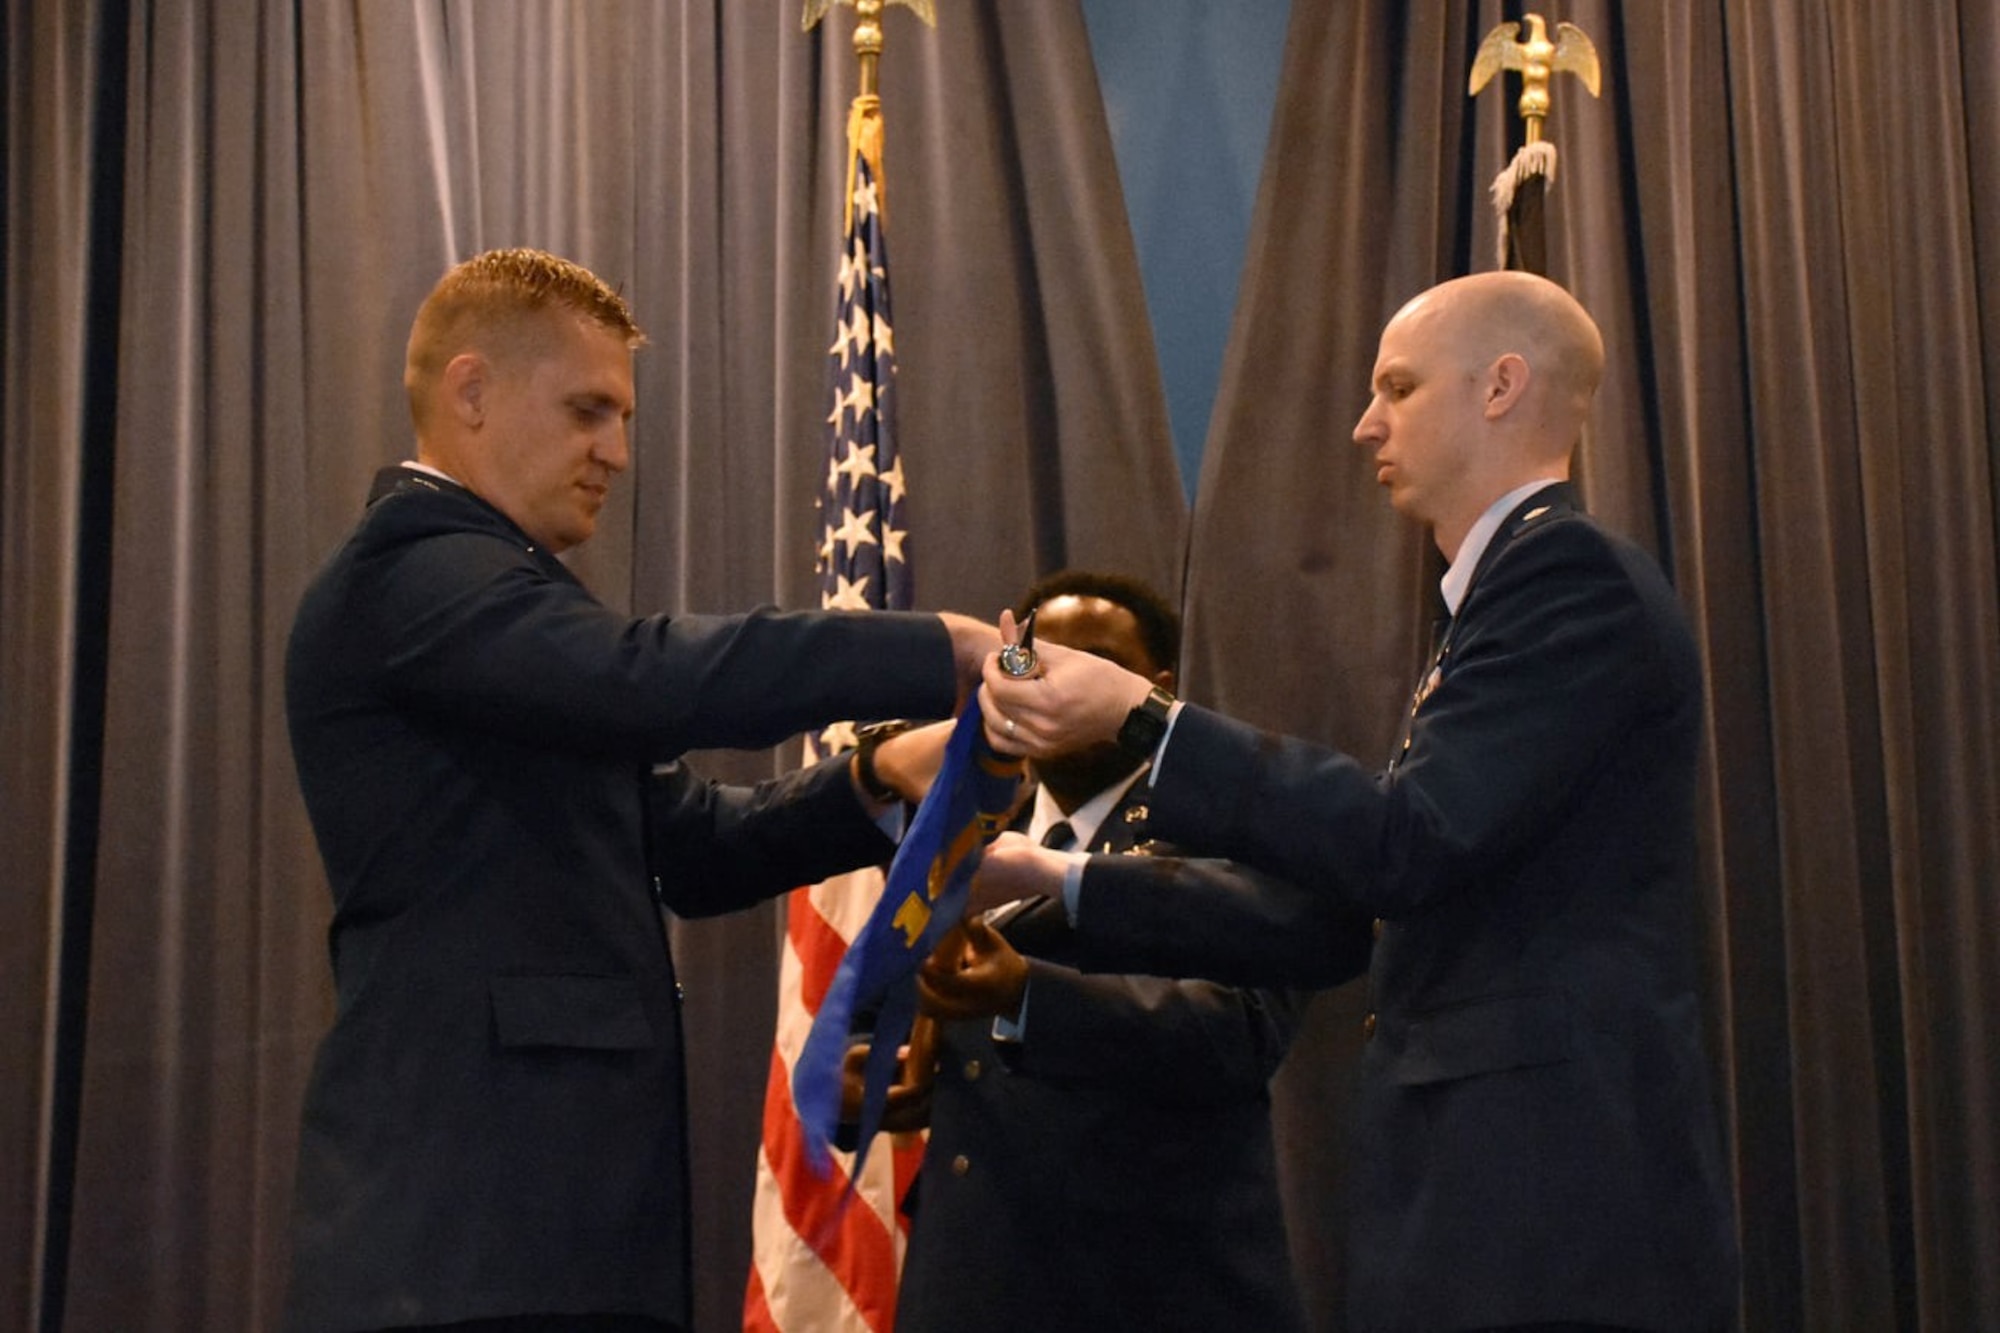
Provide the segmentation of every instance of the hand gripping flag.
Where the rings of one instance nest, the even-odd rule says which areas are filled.
[[[831,1167],[830,1148],[840,1117],[842,1066],[855,1013],[875,1013],[856,1148],[858,1163],[880,1124],[901,1047],[910,1036],[916,1015],[915,971],[962,916],[971,881],[987,843],[1004,828],[1018,797],[1021,760],[995,752],[986,740],[976,695],[964,708],[948,742],[941,769],[893,860],[882,894],[865,926],[849,946],[824,997],[793,1071],[793,1100],[806,1131],[809,1160],[823,1176]]]

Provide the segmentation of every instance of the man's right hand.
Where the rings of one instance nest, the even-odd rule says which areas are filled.
[[[1060,899],[1069,854],[1043,848],[1018,831],[1001,832],[985,849],[969,893],[965,914],[970,918],[1014,900],[1040,895]]]
[[[898,1080],[888,1088],[879,1129],[891,1133],[904,1133],[926,1128],[930,1121],[932,1075],[935,1056],[935,1027],[927,1020],[920,1018],[910,1044],[899,1049]],[[852,1042],[843,1060],[841,1121],[851,1124],[859,1121],[865,1090],[865,1065],[871,1049],[869,1041]]]
[[[1017,678],[1006,673],[995,658],[987,659],[982,700],[986,737],[999,752],[1047,760],[1115,738],[1130,711],[1148,697],[1154,683],[1105,657],[1045,642],[1036,644],[1038,663],[1033,675]],[[998,635],[1010,638],[1017,633],[1011,612],[1001,612]]]
[[[1027,961],[992,927],[979,918],[968,918],[943,937],[934,953],[918,968],[917,981],[921,1012],[934,1019],[955,1020],[1002,1016],[1017,1020],[1029,976]]]
[[[959,685],[958,704],[961,709],[964,702],[979,685],[987,658],[997,653],[1001,645],[999,633],[993,624],[956,612],[938,612],[939,617],[950,634]]]

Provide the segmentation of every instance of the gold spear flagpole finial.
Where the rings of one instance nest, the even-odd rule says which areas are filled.
[[[1539,13],[1524,14],[1531,35],[1525,43],[1516,39],[1521,24],[1503,21],[1486,35],[1474,59],[1467,93],[1474,96],[1502,69],[1518,70],[1522,76],[1522,91],[1517,108],[1526,124],[1526,143],[1536,143],[1542,138],[1542,123],[1550,111],[1550,80],[1555,73],[1569,72],[1577,75],[1594,98],[1600,91],[1600,68],[1598,54],[1591,40],[1581,29],[1566,21],[1556,24],[1557,41],[1549,41],[1545,20]]]
[[[836,4],[845,4],[863,9],[872,7],[878,14],[885,5],[901,4],[913,10],[926,24],[935,27],[936,23],[932,0],[880,0],[871,6],[859,0],[805,0],[803,19],[803,30],[810,32]]]
[[[839,3],[855,8],[857,19],[852,42],[859,61],[858,90],[850,109],[848,136],[850,150],[846,198],[846,225],[851,227],[856,183],[854,164],[856,155],[866,156],[875,184],[875,206],[886,216],[886,180],[882,162],[883,139],[877,69],[883,45],[882,14],[887,6],[899,4],[910,9],[930,27],[937,27],[933,0],[805,0],[801,29],[809,33]]]
[[[853,38],[854,49],[860,59],[861,95],[873,95],[876,89],[876,62],[881,52],[883,37],[880,20],[885,7],[899,4],[910,9],[929,26],[936,27],[933,0],[805,0],[801,30],[809,32],[837,5],[846,3],[857,10],[857,22]]]

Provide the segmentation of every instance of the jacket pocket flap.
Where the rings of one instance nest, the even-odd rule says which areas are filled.
[[[1565,1062],[1574,1056],[1570,999],[1563,992],[1547,991],[1484,998],[1414,1017],[1409,1022],[1402,1052],[1393,1065],[1393,1082],[1406,1086],[1443,1082],[1479,1074]]]
[[[534,1047],[564,1047],[607,1050],[644,1049],[653,1046],[653,1034],[637,984],[631,977],[582,975],[508,975],[491,978],[490,988],[498,1040],[503,1048]]]

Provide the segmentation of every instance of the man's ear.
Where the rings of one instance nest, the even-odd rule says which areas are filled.
[[[1152,682],[1156,685],[1170,693],[1177,693],[1177,674],[1173,668],[1163,668],[1152,676]]]
[[[1525,393],[1531,376],[1530,368],[1525,358],[1516,352],[1503,353],[1492,363],[1487,372],[1483,410],[1486,419],[1492,420],[1504,415],[1517,404]]]
[[[445,367],[441,377],[442,394],[446,408],[461,425],[467,428],[475,428],[482,424],[485,414],[485,396],[489,386],[489,366],[480,353],[467,351],[455,356]]]

